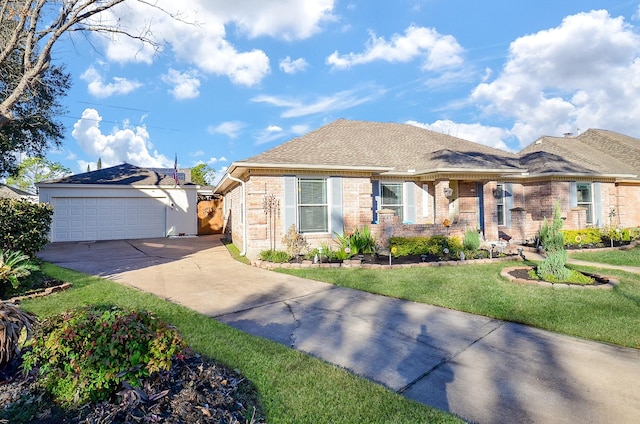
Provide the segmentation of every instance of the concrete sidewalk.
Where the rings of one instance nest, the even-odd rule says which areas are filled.
[[[188,238],[52,244],[38,256],[61,266],[104,277],[157,295],[190,308],[249,333],[270,339],[336,364],[420,402],[454,413],[469,421],[481,423],[636,423],[640,414],[640,351],[587,341],[480,316],[369,294],[247,266],[234,261],[216,236]]]

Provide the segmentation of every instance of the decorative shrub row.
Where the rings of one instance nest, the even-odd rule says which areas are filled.
[[[53,213],[53,207],[46,204],[36,204],[26,200],[6,199],[0,199],[0,250],[19,251],[31,257],[37,252],[44,248],[49,241],[48,237],[51,225]]]
[[[460,252],[464,249],[462,241],[459,237],[455,236],[451,237],[436,235],[434,236],[395,237],[389,238],[389,246],[394,256],[398,257],[412,255],[421,255],[423,254],[442,257],[444,256],[451,257],[458,257]]]
[[[640,239],[640,228],[633,228],[604,227],[606,228],[590,228],[575,230],[562,230],[563,237],[565,246],[574,246],[578,247],[589,246],[601,246],[606,247],[606,244],[612,241],[617,242],[628,242]]]

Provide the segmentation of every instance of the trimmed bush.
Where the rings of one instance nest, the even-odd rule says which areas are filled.
[[[595,246],[602,244],[602,234],[599,228],[586,228],[585,229],[573,230],[562,230],[563,239],[564,245],[569,246],[579,246],[579,247],[592,245]]]
[[[27,200],[5,199],[0,199],[0,249],[5,250],[20,251],[29,256],[32,257],[49,243],[48,238],[52,220],[53,212],[53,207],[46,204],[35,204]]]
[[[394,255],[398,257],[412,255],[420,255],[424,254],[444,258],[459,257],[459,252],[463,250],[463,245],[460,237],[450,237],[439,235],[437,236],[394,237],[389,238],[389,248],[396,248]]]
[[[172,358],[183,351],[185,344],[175,328],[169,326],[145,311],[127,311],[111,305],[91,305],[49,318],[36,327],[32,341],[32,350],[23,355],[23,368],[27,372],[37,368],[46,390],[61,404],[71,406],[78,406],[90,401],[103,401],[113,398],[125,380],[131,387],[141,387],[142,379],[157,371],[170,369]]]

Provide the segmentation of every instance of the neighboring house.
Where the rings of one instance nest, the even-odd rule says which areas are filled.
[[[275,240],[279,249],[284,248],[280,240],[292,224],[304,235],[312,247],[332,240],[335,236],[368,225],[384,245],[389,236],[448,234],[462,236],[467,229],[478,229],[486,240],[533,240],[545,217],[551,218],[554,204],[561,203],[566,228],[598,227],[612,225],[627,227],[640,225],[640,140],[607,131],[590,130],[576,137],[543,137],[517,154],[405,124],[354,121],[341,119],[251,158],[232,163],[214,192],[224,195],[225,230],[245,255],[255,257]],[[279,201],[275,213],[267,214],[264,207],[265,199],[272,196]],[[444,219],[453,223],[448,229],[443,226]]]
[[[0,184],[0,198],[4,198],[29,200],[33,202],[37,202],[38,196],[32,193],[1,183]]]
[[[40,202],[50,203],[54,208],[51,236],[51,242],[165,237],[175,235],[193,235],[197,233],[197,186],[189,183],[177,185],[173,177],[125,163],[117,166],[38,183]]]

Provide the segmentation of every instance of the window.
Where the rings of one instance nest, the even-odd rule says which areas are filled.
[[[493,193],[496,200],[497,212],[497,222],[499,226],[506,226],[506,215],[505,192],[505,184],[497,184],[497,186]]]
[[[403,221],[403,183],[381,183],[381,209],[390,209],[395,211],[395,215],[399,217],[401,222]]]
[[[586,224],[593,224],[593,198],[592,183],[576,183],[577,195],[577,206],[586,208]]]
[[[329,226],[328,219],[329,215],[328,209],[327,180],[318,178],[314,179],[308,178],[300,178],[298,181],[298,230],[300,233],[319,232],[329,232]]]

